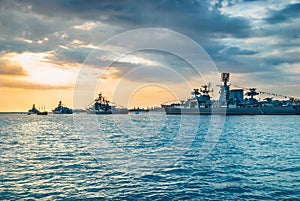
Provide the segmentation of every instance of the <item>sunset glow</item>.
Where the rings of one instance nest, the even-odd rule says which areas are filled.
[[[161,1],[150,2],[144,5],[137,2],[105,2],[99,1],[92,4],[87,2],[68,3],[45,1],[28,1],[24,2],[3,0],[0,6],[0,90],[1,94],[0,111],[27,111],[32,104],[43,105],[50,111],[61,100],[71,107],[73,107],[75,90],[84,88],[89,91],[89,96],[83,96],[75,107],[83,108],[101,92],[114,102],[127,107],[152,107],[176,99],[189,97],[192,90],[210,82],[215,90],[211,95],[215,98],[218,94],[219,72],[232,72],[232,83],[246,87],[256,87],[266,91],[298,97],[300,96],[299,85],[300,68],[299,51],[299,1],[241,1],[187,1],[174,3]],[[185,40],[189,40],[203,51],[202,55],[191,46],[186,46]],[[157,34],[149,33],[150,27],[159,27],[162,31]],[[131,34],[136,30],[145,30],[138,35]],[[213,73],[207,72],[212,66],[217,70]],[[81,83],[80,76],[85,76],[86,83]],[[195,66],[193,59],[203,60]],[[132,9],[141,11],[132,13]],[[94,86],[89,86],[89,79]]]

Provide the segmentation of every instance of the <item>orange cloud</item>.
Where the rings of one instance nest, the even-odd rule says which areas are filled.
[[[42,84],[29,82],[27,81],[17,80],[1,79],[0,82],[0,87],[13,88],[20,89],[24,89],[41,90],[68,90],[73,89],[73,86],[71,85],[56,85]]]
[[[20,65],[12,63],[11,62],[6,60],[2,60],[1,62],[0,60],[0,75],[5,75],[22,76],[27,76],[28,74],[25,69],[20,66]]]

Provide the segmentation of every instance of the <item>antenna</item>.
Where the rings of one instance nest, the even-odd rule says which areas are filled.
[[[228,81],[229,83],[230,73],[222,73],[221,76],[221,81],[224,82],[225,86],[227,83]]]

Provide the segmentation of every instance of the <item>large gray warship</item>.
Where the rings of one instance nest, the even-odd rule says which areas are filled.
[[[222,73],[221,76],[220,95],[218,100],[212,100],[209,94],[211,91],[209,86],[205,85],[200,89],[195,89],[192,93],[193,97],[179,103],[167,105],[161,105],[165,110],[166,114],[170,115],[174,114],[178,115],[182,114],[193,115],[261,115],[300,115],[300,103],[296,99],[292,98],[285,100],[274,100],[271,98],[266,98],[262,101],[258,101],[254,96],[260,95],[255,88],[250,88],[244,95],[244,89],[230,89],[230,84],[228,84],[230,75],[230,73]],[[245,94],[246,98],[243,98]]]

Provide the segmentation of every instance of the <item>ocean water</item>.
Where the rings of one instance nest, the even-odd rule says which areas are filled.
[[[16,114],[12,115],[0,115],[0,200],[164,200],[300,200],[300,132],[299,128],[300,116],[182,116],[167,116],[162,113],[143,113],[124,115],[90,115],[86,114],[41,116]]]

